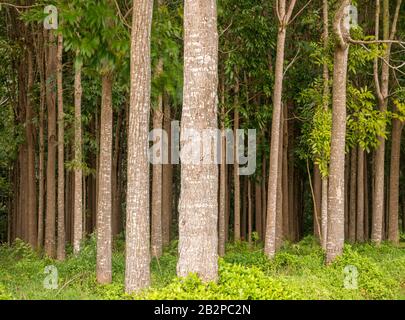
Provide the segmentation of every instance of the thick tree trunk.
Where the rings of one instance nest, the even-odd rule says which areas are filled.
[[[348,32],[343,23],[344,15],[344,11],[349,2],[348,0],[339,1],[340,6],[336,14],[334,22],[334,30],[339,42],[335,45],[333,84],[333,97],[332,104],[333,108],[332,121],[331,144],[331,150],[329,176],[328,205],[328,230],[326,256],[326,262],[331,263],[338,256],[342,253],[344,243],[345,181],[345,149],[346,127],[346,86],[348,55],[349,48],[345,38]]]
[[[98,176],[99,176],[99,181],[96,230],[97,230],[97,281],[102,284],[112,282],[112,277],[111,262],[112,240],[111,220],[112,206],[111,180],[112,168],[112,145],[113,127],[112,95],[113,77],[111,73],[107,73],[102,76],[102,91],[100,137],[100,160]]]
[[[49,42],[46,63],[47,68],[46,95],[48,114],[48,149],[47,158],[46,181],[46,205],[45,228],[45,252],[49,257],[54,258],[56,255],[56,241],[55,237],[56,219],[56,191],[55,186],[56,177],[55,173],[56,161],[56,149],[57,145],[56,136],[56,99],[55,95],[56,89],[56,61],[57,49],[53,32],[48,32],[48,38]]]
[[[204,281],[218,280],[218,166],[211,160],[217,146],[211,146],[210,150],[205,151],[200,161],[195,164],[182,163],[181,170],[181,191],[179,205],[179,256],[177,271],[178,276],[185,277],[191,272],[197,273]],[[184,81],[181,135],[183,139],[186,131],[192,128],[201,135],[204,130],[216,130],[217,124],[218,55],[217,13],[215,0],[186,0],[184,8]]]
[[[150,48],[153,2],[146,0],[135,0],[133,4],[133,11],[131,41],[131,87],[129,117],[128,138],[127,188],[126,243],[126,263],[125,288],[127,293],[135,292],[149,286],[150,282],[150,234],[149,201],[149,182],[148,139],[151,89]]]
[[[74,157],[75,161],[74,174],[74,193],[73,222],[73,249],[75,254],[79,254],[83,231],[83,226],[82,222],[83,218],[83,207],[82,182],[83,178],[82,169],[82,136],[81,113],[82,87],[81,80],[81,71],[82,65],[77,56],[76,57],[75,68],[74,91],[74,112],[75,116],[74,127]]]
[[[58,170],[57,193],[57,213],[58,211],[57,220],[57,260],[65,260],[65,187],[64,153],[64,121],[63,98],[63,36],[58,33],[57,40],[57,92],[58,114]]]

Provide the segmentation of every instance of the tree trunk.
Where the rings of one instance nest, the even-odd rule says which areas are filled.
[[[278,180],[281,175],[279,163],[279,154],[281,145],[280,140],[280,132],[282,109],[282,98],[284,71],[284,54],[286,35],[286,29],[292,14],[296,0],[291,0],[287,10],[285,0],[279,0],[278,5],[277,12],[280,18],[277,39],[276,59],[275,66],[275,78],[273,98],[273,108],[271,136],[270,157],[269,173],[267,214],[266,229],[265,246],[264,251],[268,258],[273,258],[276,250],[276,226],[277,214]]]
[[[167,146],[168,154],[167,153],[168,164],[163,164],[162,175],[162,240],[163,246],[167,246],[170,242],[170,233],[172,220],[173,198],[172,196],[173,192],[172,186],[173,180],[173,167],[171,163],[171,152],[168,150],[171,150],[171,138],[169,138]],[[170,106],[166,98],[163,100],[164,116],[164,129],[167,133],[168,137],[171,137],[171,113]]]
[[[357,165],[358,167],[357,158],[357,147],[355,147],[351,150],[350,183],[350,193],[349,197],[350,201],[349,214],[349,242],[355,242],[356,238],[356,209],[357,185]]]
[[[389,206],[388,229],[388,240],[395,244],[399,244],[399,188],[400,166],[400,157],[401,137],[403,124],[397,119],[393,119],[391,155],[389,189]]]
[[[82,185],[83,176],[82,171],[82,135],[81,112],[82,91],[81,76],[82,63],[79,59],[78,54],[76,54],[74,87],[74,112],[75,116],[74,127],[74,157],[75,161],[74,174],[74,192],[73,225],[73,249],[75,254],[79,254],[83,231],[83,226],[82,222],[83,218]]]
[[[240,182],[239,167],[238,163],[239,141],[239,137],[237,131],[239,128],[239,81],[236,75],[236,80],[234,102],[234,241],[240,241],[241,235],[241,205]]]
[[[153,7],[153,2],[145,0],[135,0],[133,4],[133,11],[131,41],[131,87],[129,117],[128,138],[127,188],[126,245],[126,260],[125,289],[127,293],[136,292],[150,285],[150,251],[149,184],[148,138],[150,106],[151,81],[150,56],[150,43]]]
[[[100,161],[98,174],[99,180],[97,214],[97,221],[96,225],[97,235],[97,281],[103,284],[112,282],[111,258],[112,244],[111,216],[112,210],[111,176],[112,172],[112,145],[113,127],[112,95],[113,77],[111,73],[107,73],[102,76],[102,98],[101,107],[100,140]]]
[[[112,236],[114,237],[118,235],[121,231],[121,203],[120,174],[120,159],[121,161],[120,152],[120,145],[122,125],[122,115],[123,111],[119,110],[115,129],[114,140],[114,144],[112,162],[112,218]]]
[[[56,139],[56,99],[55,94],[56,90],[56,86],[55,82],[56,78],[56,61],[57,49],[55,44],[55,40],[53,32],[48,32],[48,38],[49,42],[48,47],[47,62],[46,66],[47,66],[46,96],[48,113],[48,151],[47,158],[46,181],[46,205],[45,228],[45,252],[49,257],[54,258],[56,255],[55,225],[56,221],[56,193],[55,184],[56,178],[55,174],[56,160],[56,148],[57,144]]]
[[[151,242],[152,256],[159,258],[162,254],[162,164],[152,164],[152,196],[151,203],[152,201],[151,212]],[[153,112],[153,129],[162,129],[163,111],[162,102],[162,95],[160,95],[158,99],[158,104],[157,108]],[[154,143],[159,143],[161,148],[160,152],[162,153],[163,145],[163,141],[156,142]],[[161,65],[156,68],[158,69],[157,73],[162,72],[162,65]],[[160,65],[162,62],[160,60]]]
[[[364,242],[364,208],[365,200],[364,193],[365,195],[364,188],[365,190],[364,181],[364,151],[361,146],[358,146],[357,167],[357,210],[356,233],[356,240],[359,242]]]
[[[179,258],[177,268],[177,275],[184,278],[191,272],[197,273],[203,281],[216,281],[218,276],[218,167],[211,158],[215,151],[216,146],[211,146],[209,150],[205,151],[200,161],[196,164],[182,163],[181,170],[181,191],[179,205]],[[201,136],[204,130],[216,130],[217,126],[218,51],[217,13],[215,0],[186,0],[184,8],[184,76],[183,107],[181,127],[181,135],[183,139],[187,130],[191,128],[197,131]]]
[[[65,258],[65,188],[64,154],[64,121],[63,98],[63,36],[58,33],[57,40],[57,92],[58,114],[58,170],[57,193],[57,209],[58,213],[57,226],[57,259],[63,261]]]
[[[35,162],[35,152],[34,129],[33,122],[34,118],[33,101],[32,97],[33,93],[32,91],[34,83],[34,76],[33,63],[32,50],[29,48],[27,52],[28,72],[26,107],[26,131],[27,157],[27,164],[28,176],[22,178],[27,179],[27,204],[28,230],[28,242],[34,249],[37,245],[37,216],[36,185]]]
[[[332,120],[331,143],[331,150],[329,176],[328,205],[328,234],[327,239],[326,262],[331,263],[338,256],[342,254],[344,242],[345,182],[345,149],[346,127],[346,86],[348,55],[349,48],[345,38],[349,32],[342,23],[344,18],[344,11],[349,2],[348,0],[339,1],[340,6],[336,14],[334,22],[334,30],[339,42],[335,46],[333,83],[333,98],[332,103],[333,109]]]
[[[261,182],[256,182],[255,185],[255,230],[257,233],[259,239],[261,240],[263,239],[262,224],[262,196],[262,187],[260,183]]]
[[[319,233],[320,229],[319,227],[319,223],[321,220],[321,216],[322,194],[322,185],[321,174],[319,168],[319,167],[316,163],[314,166],[313,182],[314,198],[313,221],[314,236],[320,241],[321,240],[321,236]]]

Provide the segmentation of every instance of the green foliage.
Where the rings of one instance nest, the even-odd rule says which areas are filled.
[[[386,130],[387,120],[387,114],[376,109],[376,102],[373,93],[366,87],[358,89],[350,85],[348,87],[348,99],[347,103],[350,113],[347,118],[347,128],[346,145],[348,149],[358,144],[365,150],[369,152],[377,147],[379,142],[378,137],[387,138]]]
[[[227,245],[227,254],[219,262],[219,279],[217,283],[203,283],[194,273],[182,279],[176,277],[177,252],[177,241],[172,242],[159,260],[154,259],[151,264],[152,272],[152,287],[136,295],[128,295],[124,293],[124,270],[125,266],[124,245],[122,237],[115,242],[113,254],[113,283],[106,285],[96,284],[95,268],[96,254],[96,238],[92,236],[84,242],[82,252],[76,257],[70,251],[67,260],[63,262],[53,261],[38,254],[20,240],[10,247],[0,246],[0,299],[165,299],[396,299],[402,296],[405,286],[405,254],[403,249],[386,244],[376,247],[370,244],[346,245],[342,256],[330,266],[325,267],[323,250],[313,237],[307,237],[297,244],[285,243],[273,260],[268,260],[264,254],[260,244],[255,245],[242,242]],[[50,265],[57,266],[59,277],[59,288],[55,290],[43,289],[44,268]],[[355,266],[359,273],[357,289],[344,289],[344,268],[348,266]]]

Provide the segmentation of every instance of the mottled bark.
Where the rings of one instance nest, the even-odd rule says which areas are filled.
[[[365,213],[364,210],[365,200],[364,193],[365,195],[364,176],[365,173],[364,168],[365,156],[364,151],[361,146],[358,146],[357,167],[357,208],[356,213],[356,239],[359,243],[364,241],[364,217]]]
[[[278,5],[277,12],[279,16],[279,23],[277,39],[276,59],[275,66],[275,74],[273,100],[273,111],[272,120],[271,139],[270,156],[269,175],[267,207],[267,216],[266,227],[265,246],[264,251],[268,258],[273,258],[276,250],[276,232],[278,181],[280,174],[279,170],[280,134],[280,122],[282,110],[282,98],[284,71],[284,52],[286,36],[286,29],[296,2],[295,0],[291,0],[287,9],[285,0],[279,0]]]
[[[28,222],[27,235],[28,242],[34,249],[37,245],[37,203],[35,161],[35,151],[34,128],[34,114],[32,93],[34,82],[33,57],[32,49],[30,47],[27,52],[27,66],[28,70],[27,85],[26,112],[25,126],[26,132],[27,156],[27,170],[28,176],[22,178],[27,179],[27,195],[22,195],[27,197],[27,218]]]
[[[126,241],[126,260],[125,289],[127,293],[136,292],[150,285],[150,265],[149,188],[148,133],[149,129],[150,97],[151,90],[150,47],[153,2],[146,0],[135,0],[133,4],[133,11],[131,41],[131,87],[129,116],[128,139],[127,186]]]
[[[241,235],[241,204],[240,181],[238,160],[238,154],[239,138],[237,134],[237,130],[239,129],[239,82],[236,76],[235,92],[234,101],[234,169],[233,173],[234,183],[234,241],[240,241]]]
[[[399,189],[400,167],[400,157],[401,139],[403,124],[397,119],[393,119],[392,137],[391,154],[390,167],[389,190],[388,233],[388,240],[396,244],[399,243]]]
[[[170,240],[170,235],[172,219],[173,201],[173,191],[172,187],[173,179],[173,167],[171,163],[171,152],[169,151],[167,157],[169,163],[163,165],[162,172],[162,240],[163,246],[169,245]],[[164,129],[167,133],[168,137],[172,137],[171,136],[171,113],[170,106],[166,98],[163,100],[164,118],[163,122],[164,124]],[[168,150],[172,150],[171,149],[171,139],[169,138],[168,141]]]
[[[326,262],[331,263],[338,256],[342,254],[344,242],[344,215],[345,209],[344,205],[345,199],[345,184],[344,180],[345,176],[345,149],[346,127],[346,86],[348,55],[349,46],[346,41],[349,30],[346,29],[343,23],[345,7],[349,4],[349,0],[341,0],[339,3],[339,8],[335,16],[334,23],[334,32],[337,37],[337,42],[335,46],[333,83],[332,118],[331,145],[331,150],[329,176],[328,205],[328,230],[326,256]]]
[[[112,98],[112,94],[113,78],[111,73],[107,73],[102,76],[102,94],[101,111],[100,134],[100,159],[98,175],[99,179],[96,232],[97,232],[97,281],[102,284],[112,282],[112,277],[111,263],[112,239],[111,223],[112,203],[111,183],[112,165],[112,151],[113,121]]]
[[[57,40],[57,90],[58,118],[58,170],[57,193],[57,260],[64,260],[66,255],[65,250],[65,182],[64,159],[64,127],[63,92],[63,36],[58,33]]]
[[[162,254],[163,247],[162,236],[162,164],[152,164],[152,183],[151,216],[151,248],[152,256],[159,258]],[[162,94],[158,98],[158,103],[157,107],[153,112],[153,129],[162,129],[163,111],[163,107]],[[163,141],[155,141],[155,143],[159,143],[163,147]],[[160,71],[161,73],[162,65],[157,67]]]
[[[179,258],[177,268],[177,275],[184,278],[191,272],[198,274],[203,281],[216,281],[218,276],[218,167],[214,162],[209,160],[214,153],[216,146],[214,145],[202,155],[201,162],[193,164],[182,163],[181,170],[181,189],[179,205]],[[184,137],[185,131],[192,128],[201,134],[203,129],[217,129],[218,49],[217,16],[216,0],[186,0],[184,8],[184,76],[183,107],[181,129],[181,136]]]
[[[48,148],[47,157],[46,180],[46,205],[45,228],[45,253],[50,257],[54,258],[56,255],[56,205],[56,177],[55,173],[56,165],[56,146],[57,148],[56,134],[56,62],[57,48],[55,44],[55,38],[53,32],[48,32],[48,46],[46,64],[47,68],[46,77],[46,96],[48,116]]]
[[[322,193],[322,184],[321,175],[318,164],[314,164],[313,183],[314,200],[313,217],[313,222],[314,236],[319,240],[321,240],[321,236],[319,233],[320,229],[319,226],[321,219],[321,215]]]
[[[356,238],[356,211],[357,199],[356,201],[357,195],[357,165],[358,167],[357,160],[357,147],[354,147],[351,151],[351,155],[350,159],[351,163],[350,178],[349,211],[349,236],[348,240],[351,242],[354,242]]]
[[[82,239],[83,229],[82,219],[83,221],[82,184],[83,177],[82,170],[82,135],[81,112],[82,91],[81,76],[81,71],[82,65],[77,54],[75,65],[74,94],[74,112],[75,116],[74,127],[74,159],[75,163],[74,172],[74,190],[73,221],[73,249],[75,254],[79,253]]]

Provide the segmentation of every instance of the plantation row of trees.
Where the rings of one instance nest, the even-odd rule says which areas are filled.
[[[263,241],[265,253],[271,260],[284,241],[298,242],[306,233],[314,233],[325,250],[327,264],[342,253],[344,241],[357,242],[371,241],[377,245],[386,240],[398,244],[401,230],[405,230],[405,199],[402,130],[405,117],[404,61],[405,7],[401,0],[357,0],[358,21],[349,0],[286,1],[222,0],[100,0],[44,1],[23,0],[0,4],[0,98],[1,116],[0,137],[0,236],[2,241],[11,243],[18,237],[52,258],[64,260],[68,243],[78,255],[83,239],[95,231],[97,236],[97,281],[108,284],[112,278],[111,254],[113,238],[124,232],[126,240],[126,292],[135,292],[150,285],[150,260],[161,256],[164,248],[171,240],[178,239],[178,275],[183,277],[194,271],[204,280],[216,280],[218,276],[218,257],[224,255],[227,241]],[[243,176],[239,164],[205,164],[203,157],[200,164],[149,164],[149,130],[163,128],[170,134],[173,120],[180,120],[181,140],[187,130],[233,129],[235,143],[240,142],[236,129],[257,129],[256,173]],[[55,25],[55,8],[58,14],[56,29],[44,28],[43,20]],[[221,139],[222,160],[225,160],[225,137]],[[54,5],[44,14],[44,6]]]

